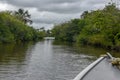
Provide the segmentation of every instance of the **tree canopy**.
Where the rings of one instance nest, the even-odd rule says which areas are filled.
[[[101,47],[112,49],[118,49],[116,50],[120,49],[120,9],[116,7],[117,6],[113,3],[111,4],[106,5],[104,9],[92,11],[84,11],[82,15],[81,14],[81,18],[77,19],[74,19],[65,23],[59,24],[60,25],[55,25],[52,31],[53,35],[57,38],[55,39],[66,41],[73,42],[77,42],[79,44],[88,45],[92,45],[96,46]]]
[[[18,8],[18,11],[13,12],[14,16],[16,16],[16,18],[17,18],[26,24],[28,23],[32,24],[32,20],[31,19],[30,20],[31,16],[28,11],[29,10],[24,11],[26,10],[20,8],[19,10]]]
[[[12,11],[1,11],[0,14],[0,43],[5,43],[14,42],[21,41],[23,42],[28,41],[32,41],[36,40],[41,39],[45,36],[44,35],[42,31],[39,31],[30,26],[26,24],[27,23],[21,20],[25,19],[27,20],[26,16],[27,17],[31,15],[28,14],[28,11],[23,12],[25,11],[20,9],[19,10],[20,13],[17,14],[17,11],[15,16]],[[24,12],[24,16],[23,14]]]

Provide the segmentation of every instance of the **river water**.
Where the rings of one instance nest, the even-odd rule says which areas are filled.
[[[71,80],[81,71],[98,57],[100,54],[105,52],[104,50],[100,49],[96,49],[88,47],[77,47],[72,45],[58,44],[54,43],[54,45],[52,40],[45,40],[35,43],[28,43],[12,44],[8,44],[0,45],[0,80]]]

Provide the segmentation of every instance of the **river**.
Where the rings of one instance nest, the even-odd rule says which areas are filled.
[[[105,53],[105,50],[100,49],[96,49],[88,47],[77,47],[72,45],[58,44],[54,43],[53,45],[53,40],[45,40],[35,43],[28,43],[12,44],[8,44],[0,45],[0,80],[71,80],[81,71],[98,57],[100,54]]]

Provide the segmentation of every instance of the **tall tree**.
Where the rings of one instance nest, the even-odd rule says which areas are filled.
[[[28,11],[29,10],[25,10],[20,8],[20,9],[17,10],[19,11],[15,11],[14,14],[16,17],[26,24],[28,23],[32,24],[32,20],[31,19],[30,20],[31,16]]]

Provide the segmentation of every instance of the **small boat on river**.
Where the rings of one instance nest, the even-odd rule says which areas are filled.
[[[111,62],[114,58],[111,54],[107,53],[107,56],[103,56],[99,58],[87,67],[74,78],[73,80],[120,80],[120,69],[115,65],[114,67],[113,64]]]

